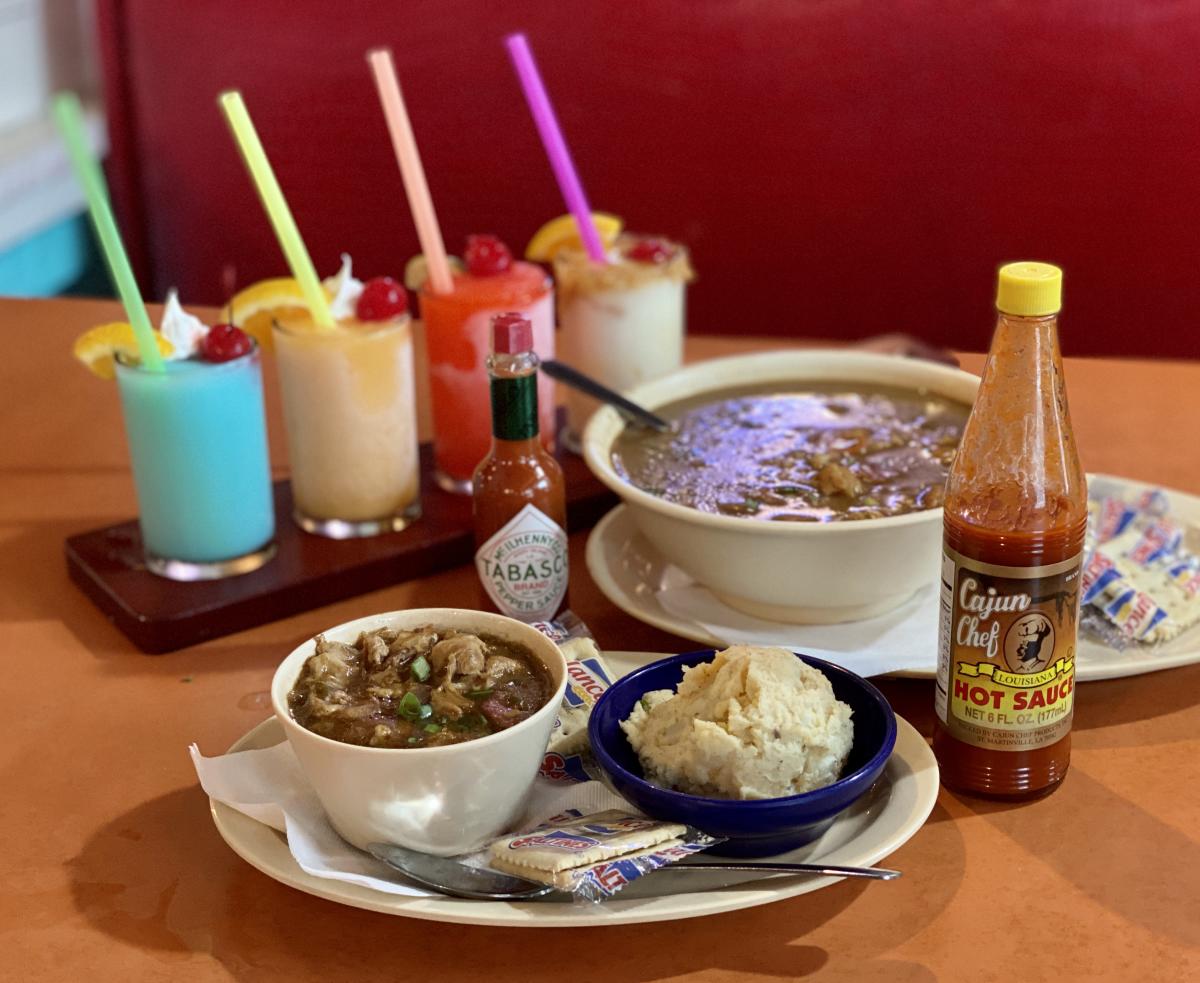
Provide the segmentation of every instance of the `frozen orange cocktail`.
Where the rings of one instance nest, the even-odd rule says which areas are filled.
[[[318,328],[303,305],[287,306],[277,297],[270,332],[277,362],[289,455],[295,521],[306,531],[335,538],[369,535],[402,529],[420,514],[419,458],[415,400],[413,338],[405,291],[399,283],[385,276],[363,284],[353,278],[347,261],[338,277],[326,282],[335,323],[333,328]],[[256,319],[262,311],[247,309],[243,316]]]

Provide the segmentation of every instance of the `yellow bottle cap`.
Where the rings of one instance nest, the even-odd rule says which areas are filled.
[[[996,305],[999,311],[1018,316],[1036,317],[1054,314],[1061,311],[1062,271],[1059,267],[1045,263],[1024,261],[1007,264],[1001,267],[998,273]]]

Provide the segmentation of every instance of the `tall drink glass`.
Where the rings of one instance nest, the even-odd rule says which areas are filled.
[[[186,581],[211,579],[249,572],[263,565],[274,553],[274,509],[263,402],[260,353],[256,349],[228,362],[213,363],[194,359],[166,361],[163,372],[147,371],[138,364],[116,363],[116,373],[139,505],[139,521],[148,569],[164,577]]]
[[[685,285],[694,277],[685,247],[663,239],[624,235],[617,239],[608,264],[594,263],[582,250],[566,249],[555,255],[553,265],[557,291],[560,332],[558,341],[562,359],[620,393],[668,373],[681,366],[685,325]],[[567,416],[566,445],[577,452],[583,428],[599,403],[574,389],[566,393]]]
[[[550,279],[541,267],[517,260],[501,273],[488,276],[454,273],[452,293],[434,294],[427,281],[421,292],[420,301],[428,351],[437,482],[447,492],[470,493],[472,473],[491,447],[491,414],[486,360],[490,352],[490,321],[496,315],[508,312],[520,313],[532,323],[535,352],[543,360],[555,357],[553,291]],[[553,446],[555,404],[553,381],[543,376],[538,380],[539,424],[544,445]]]
[[[342,319],[333,330],[318,330],[306,315],[275,321],[273,332],[288,442],[295,521],[308,532],[333,538],[348,538],[401,530],[420,515],[419,465],[411,320],[406,314],[381,323]]]

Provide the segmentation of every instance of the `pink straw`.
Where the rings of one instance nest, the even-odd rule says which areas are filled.
[[[367,56],[375,81],[393,144],[420,243],[426,260],[431,286],[434,293],[447,294],[453,292],[453,280],[445,248],[412,129],[400,88],[391,51],[385,48],[371,50]]]
[[[600,236],[592,219],[590,208],[526,38],[521,32],[507,37],[505,42],[565,202],[576,221],[581,239],[590,259],[599,263],[607,263],[607,259]]]

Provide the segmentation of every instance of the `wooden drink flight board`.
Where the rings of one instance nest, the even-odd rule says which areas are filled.
[[[470,497],[445,493],[434,483],[431,445],[422,446],[422,516],[402,532],[339,541],[306,533],[293,522],[290,482],[282,481],[274,485],[277,555],[252,573],[212,581],[176,582],[151,573],[144,565],[140,532],[137,519],[69,537],[64,546],[70,578],[143,653],[161,654],[472,561],[474,550]],[[594,477],[580,457],[560,449],[558,456],[566,481],[569,530],[591,528],[616,502],[616,497]]]

